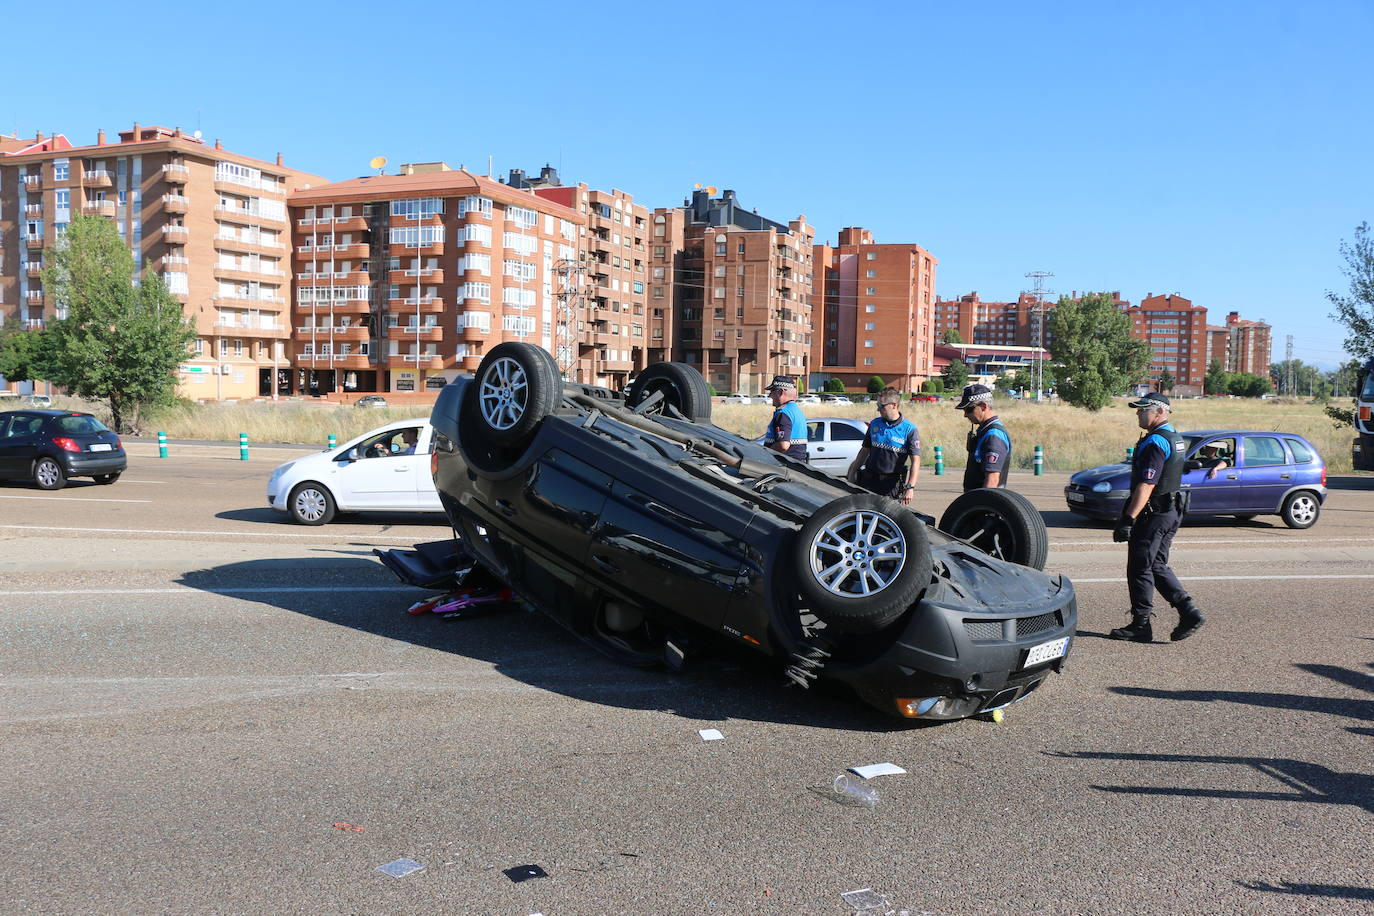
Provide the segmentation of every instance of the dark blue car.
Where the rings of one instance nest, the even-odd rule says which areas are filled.
[[[1243,519],[1277,513],[1290,528],[1306,529],[1315,524],[1326,496],[1326,467],[1323,459],[1311,442],[1295,434],[1248,430],[1204,430],[1184,432],[1189,462],[1183,476],[1182,488],[1191,495],[1187,515],[1204,516],[1228,515]],[[1130,465],[1122,463],[1096,467],[1073,474],[1065,490],[1068,509],[1092,518],[1117,519],[1129,493]]]

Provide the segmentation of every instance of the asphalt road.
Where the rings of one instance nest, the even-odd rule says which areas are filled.
[[[1067,670],[997,724],[976,720],[925,728],[895,725],[838,692],[788,689],[775,669],[749,658],[711,654],[681,674],[620,668],[532,613],[454,622],[404,613],[421,593],[398,586],[370,551],[448,535],[442,520],[359,516],[319,529],[294,526],[265,507],[265,477],[291,450],[258,450],[244,463],[233,448],[178,446],[166,461],[149,444],[133,443],[130,472],[111,488],[78,481],[58,494],[0,483],[0,840],[0,912],[29,914],[266,913],[356,914],[849,913],[840,893],[870,887],[898,906],[937,913],[1367,913],[1374,908],[1374,625],[1374,478],[1337,478],[1320,522],[1308,532],[1286,530],[1277,519],[1188,523],[1175,543],[1175,565],[1209,619],[1190,641],[1136,646],[1102,638],[1125,619],[1124,546],[1110,544],[1110,531],[1064,512],[1061,474],[1013,480],[1046,513],[1053,566],[1076,581],[1082,625]],[[829,785],[846,766],[886,761],[910,772],[873,780],[882,798],[873,810],[839,804]],[[958,477],[924,475],[916,507],[937,514],[954,495]],[[375,870],[403,856],[425,867],[400,879]],[[537,863],[549,875],[514,884],[502,870]],[[703,728],[719,728],[725,740],[701,741]]]

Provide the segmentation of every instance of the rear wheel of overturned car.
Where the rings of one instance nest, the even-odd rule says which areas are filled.
[[[501,445],[523,445],[538,425],[557,405],[562,393],[561,380],[550,355],[539,347],[521,342],[509,342],[496,345],[483,359],[476,373],[472,388],[477,407],[476,418],[484,436]]]
[[[867,633],[877,631],[896,621],[916,602],[931,580],[932,562],[927,532],[923,522],[898,502],[875,494],[844,496],[818,509],[799,531],[793,551],[798,575],[798,589],[806,606],[829,627],[840,633]]]
[[[43,457],[38,460],[34,467],[34,481],[39,488],[45,490],[58,490],[66,485],[66,476],[61,466],[51,458]]]
[[[936,528],[966,542],[988,554],[1017,564],[1043,570],[1048,554],[1048,534],[1042,517],[1027,498],[1016,492],[1002,488],[983,488],[965,492],[951,503],[942,516]]]
[[[638,375],[627,392],[626,406],[633,410],[657,394],[662,394],[662,398],[645,412],[652,413],[663,413],[666,407],[671,406],[691,422],[707,422],[711,416],[711,396],[710,389],[700,372],[686,363],[664,362],[651,365]]]
[[[288,511],[294,520],[301,524],[313,526],[323,525],[332,520],[336,512],[336,504],[329,490],[320,484],[308,482],[297,485],[291,492],[288,498]]]
[[[1281,518],[1288,527],[1296,529],[1306,529],[1312,527],[1318,519],[1320,512],[1320,503],[1316,495],[1309,491],[1296,491],[1286,498],[1281,509]]]

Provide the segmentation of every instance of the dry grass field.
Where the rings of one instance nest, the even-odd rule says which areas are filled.
[[[425,407],[367,409],[302,402],[254,403],[192,405],[162,411],[146,427],[149,434],[161,429],[173,438],[236,442],[240,432],[248,432],[253,443],[324,443],[331,432],[341,441],[393,420],[427,416]],[[1134,412],[1120,399],[1097,414],[1060,404],[1040,404],[1003,400],[996,405],[1015,442],[1015,467],[1032,468],[1033,445],[1044,446],[1045,470],[1070,471],[1120,460],[1139,437]],[[1334,474],[1351,471],[1350,428],[1337,428],[1319,405],[1298,400],[1217,399],[1176,400],[1175,424],[1180,430],[1234,428],[1273,430],[1300,434],[1316,445]],[[907,404],[903,412],[920,427],[926,462],[933,462],[934,445],[942,445],[948,466],[962,466],[968,424],[948,401],[940,404]],[[715,405],[712,418],[721,427],[752,438],[761,435],[772,409],[767,404]],[[802,405],[807,416],[844,416],[871,419],[876,413],[872,403],[848,406]],[[104,414],[101,406],[66,398],[54,398],[54,405]]]

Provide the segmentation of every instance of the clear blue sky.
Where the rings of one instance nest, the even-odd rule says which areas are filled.
[[[0,106],[0,129],[61,131],[80,144],[138,122],[197,129],[237,151],[267,159],[281,150],[288,164],[338,180],[363,174],[375,154],[400,162],[441,159],[477,170],[558,165],[565,180],[624,189],[650,207],[678,204],[697,182],[736,190],[744,204],[783,222],[803,212],[825,241],[849,224],[871,228],[880,242],[917,242],[939,257],[938,289],[945,298],[976,290],[986,299],[1014,299],[1030,270],[1052,270],[1054,291],[1115,289],[1136,303],[1148,293],[1178,292],[1207,307],[1213,324],[1231,310],[1273,324],[1276,359],[1292,333],[1298,358],[1330,366],[1341,360],[1342,329],[1329,319],[1325,290],[1346,290],[1337,246],[1374,213],[1370,166],[1374,143],[1374,4],[1367,0],[1152,3],[692,3],[329,3],[146,4],[136,9],[77,0],[56,17],[31,3],[10,12],[13,35],[40,38],[60,21],[73,24],[26,85],[15,71]]]

